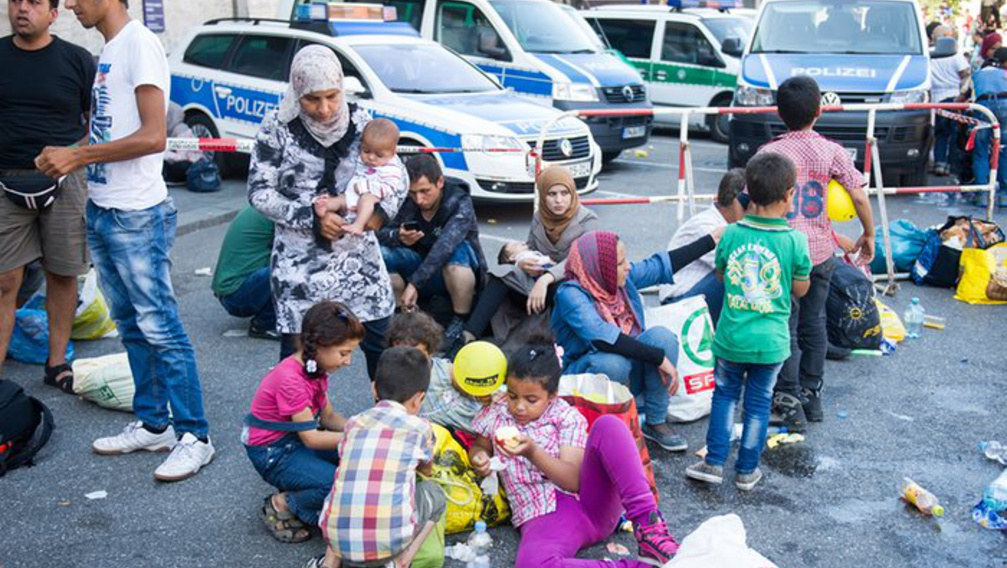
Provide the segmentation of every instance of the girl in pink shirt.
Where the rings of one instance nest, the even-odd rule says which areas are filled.
[[[261,478],[281,491],[266,498],[262,510],[264,522],[275,538],[283,542],[303,542],[311,537],[308,527],[316,525],[324,500],[332,486],[338,462],[337,447],[342,438],[345,418],[334,410],[327,396],[328,375],[351,363],[351,355],[364,336],[365,330],[356,317],[342,304],[324,300],[308,310],[302,321],[301,349],[282,361],[263,378],[252,401],[242,437],[249,458]]]

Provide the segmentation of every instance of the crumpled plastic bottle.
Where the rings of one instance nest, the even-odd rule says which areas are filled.
[[[983,500],[988,509],[999,513],[1007,510],[1007,470],[1005,470],[985,489]]]
[[[1002,465],[1007,466],[1007,447],[997,441],[989,441],[987,442],[980,442],[979,445],[980,451],[982,451],[988,459],[996,461]]]

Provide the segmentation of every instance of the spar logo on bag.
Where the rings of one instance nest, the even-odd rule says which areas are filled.
[[[696,311],[686,319],[682,326],[681,337],[682,344],[681,348],[687,358],[698,368],[708,368],[713,366],[715,362],[712,351],[713,341],[713,331],[707,311]],[[712,370],[705,370],[682,378],[687,394],[694,394],[715,388],[715,382]]]
[[[702,296],[695,296],[675,303],[647,309],[646,316],[647,329],[659,326],[671,331],[678,338],[679,348],[676,366],[682,381],[682,387],[669,399],[668,419],[678,422],[693,421],[709,414],[715,383],[713,375],[715,360],[712,352],[714,329],[705,300]]]

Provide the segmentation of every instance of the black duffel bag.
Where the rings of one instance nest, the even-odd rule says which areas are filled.
[[[5,475],[7,471],[22,466],[33,466],[33,458],[49,440],[54,424],[51,412],[42,402],[35,398],[27,395],[19,384],[9,380],[0,379],[0,477]]]
[[[875,350],[880,348],[882,337],[880,313],[875,302],[875,295],[873,283],[862,271],[845,262],[838,262],[831,278],[831,284],[826,306],[827,320],[827,328],[829,343],[837,347],[849,349],[866,349]]]

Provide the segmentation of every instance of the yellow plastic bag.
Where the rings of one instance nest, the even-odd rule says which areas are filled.
[[[78,303],[72,327],[71,338],[75,340],[91,340],[115,336],[116,332],[115,326],[110,316],[107,304],[97,284],[97,277],[94,269],[91,269],[84,278],[78,298]]]
[[[446,516],[446,534],[453,534],[472,530],[476,521],[483,520],[490,526],[496,526],[507,520],[511,514],[501,486],[500,492],[494,496],[484,495],[480,487],[481,478],[475,473],[469,462],[467,453],[460,443],[454,439],[448,430],[438,424],[432,424],[436,439],[434,457],[433,472],[429,479],[439,484],[443,489],[448,502]]]
[[[971,304],[1007,304],[1007,244],[1001,243],[987,249],[971,248],[965,248],[962,253],[961,260],[962,275],[956,291],[955,298],[961,301]]]
[[[882,329],[884,338],[897,343],[902,342],[905,338],[906,332],[905,328],[898,315],[890,308],[877,299],[875,299],[880,315]]]

